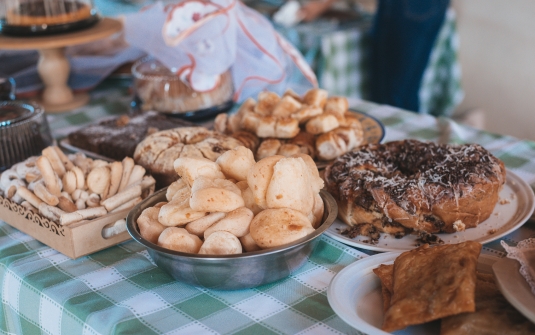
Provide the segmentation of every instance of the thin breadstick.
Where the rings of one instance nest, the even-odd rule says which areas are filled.
[[[66,214],[64,211],[57,207],[48,205],[43,202],[39,205],[38,209],[40,214],[45,217],[49,219],[57,222],[59,219],[61,215]]]
[[[41,156],[37,159],[36,164],[42,175],[43,180],[45,185],[52,194],[57,195],[61,194],[61,189],[57,180],[57,176],[48,158],[44,156]]]
[[[27,201],[23,201],[21,204],[21,206],[22,206],[26,209],[35,213],[38,213],[38,209],[33,206],[32,204]]]
[[[33,206],[36,208],[39,208],[40,204],[44,202],[40,199],[32,192],[25,187],[21,186],[17,188],[17,194],[22,198],[27,201]]]
[[[110,164],[110,187],[108,192],[107,197],[108,198],[116,194],[119,189],[122,177],[123,171],[123,164],[117,161]]]
[[[66,225],[86,219],[91,219],[105,215],[107,212],[105,208],[101,206],[102,207],[96,207],[80,210],[70,213],[65,213],[60,216],[59,221],[60,225]]]
[[[143,179],[140,180],[128,186],[127,188],[130,188],[136,186],[141,186],[142,190],[146,190],[146,189],[150,188],[155,185],[156,181],[155,180],[152,176],[148,175],[146,176],[144,176]]]
[[[72,170],[72,169],[74,166],[74,165],[63,152],[59,147],[55,146],[51,147],[53,148],[67,171]]]
[[[144,176],[146,171],[143,167],[139,165],[135,165],[133,168],[128,181],[127,186],[127,187],[130,185],[142,180],[143,176]]]
[[[142,190],[140,184],[129,188],[105,200],[101,203],[108,211],[112,211],[112,210],[133,199],[141,196]]]
[[[138,197],[128,201],[109,212],[113,213],[116,212],[117,212],[122,210],[131,208],[138,204],[138,203],[142,201],[142,197]]]
[[[149,176],[144,176],[141,182],[141,186],[143,190],[144,190],[151,187],[155,186],[156,182],[156,181],[152,176],[148,175]]]
[[[43,183],[40,183],[36,185],[34,190],[34,194],[46,203],[51,206],[55,206],[59,203],[58,197],[50,193],[46,187]]]
[[[38,179],[30,183],[26,186],[28,190],[32,191],[33,192],[36,185],[42,183],[44,183],[43,179],[41,178],[39,179]]]
[[[129,157],[125,157],[122,162],[123,169],[122,174],[122,176],[118,192],[121,192],[127,186],[130,176],[135,164],[133,159]]]
[[[50,146],[42,150],[42,155],[46,157],[47,157],[50,162],[53,169],[60,178],[64,175],[66,171],[65,167],[62,162],[56,151],[53,147]]]

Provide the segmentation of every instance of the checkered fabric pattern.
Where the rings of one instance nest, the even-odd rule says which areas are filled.
[[[293,28],[278,28],[280,32],[296,45],[317,74],[320,87],[329,91],[331,95],[340,95],[352,98],[368,98],[368,81],[367,68],[369,60],[367,56],[369,48],[369,37],[366,33],[370,23],[366,22],[354,26],[340,27],[333,23],[319,21],[313,23],[303,24]],[[464,92],[461,86],[461,70],[458,56],[459,46],[459,39],[456,27],[456,18],[454,10],[450,8],[447,12],[445,21],[438,35],[427,66],[423,76],[419,92],[420,108],[419,113],[430,114],[436,116],[451,116],[454,110],[464,98]]]
[[[348,97],[358,98],[362,98],[362,89],[363,77],[365,72],[362,67],[364,54],[362,46],[363,40],[363,32],[356,30],[346,30],[344,31],[338,31],[323,37],[321,41],[321,50],[323,57],[322,67],[319,78],[320,87],[327,89],[331,95],[340,95]]]
[[[430,114],[436,116],[451,116],[464,97],[464,92],[461,86],[461,69],[458,59],[459,39],[456,27],[456,18],[454,10],[451,8],[447,11],[445,21],[440,31],[429,59],[429,64],[424,72],[419,93],[420,105],[420,113]]]
[[[81,258],[72,260],[6,224],[0,221],[0,285],[2,301],[0,305],[0,331],[4,334],[106,334],[115,333],[148,334],[361,334],[339,318],[329,306],[326,293],[330,280],[346,266],[372,253],[344,245],[326,236],[322,236],[305,265],[289,277],[275,283],[251,289],[232,291],[220,291],[197,288],[175,281],[153,263],[145,248],[133,240]],[[535,186],[535,143],[480,131],[460,125],[449,119],[408,112],[395,108],[358,100],[352,108],[376,117],[386,126],[386,141],[410,138],[448,143],[476,142],[483,145],[503,160],[507,167],[531,184]],[[124,113],[128,108],[130,97],[127,87],[114,84],[95,91],[91,104],[66,114],[48,115],[55,136],[60,137],[73,130],[104,117]],[[513,245],[519,241],[535,235],[535,224],[530,222],[501,239]],[[484,253],[505,256],[498,240],[484,246]]]
[[[340,320],[329,306],[326,293],[330,281],[339,270],[366,255],[326,237],[321,238],[307,263],[291,276],[278,282],[251,289],[235,291],[219,291],[196,288],[174,280],[153,264],[145,248],[133,241],[76,260],[72,260],[4,223],[0,223],[0,273],[2,296],[0,327],[3,333],[14,334],[146,334],[351,334],[358,333]]]

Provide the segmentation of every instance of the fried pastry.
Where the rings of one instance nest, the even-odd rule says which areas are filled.
[[[393,273],[394,265],[392,264],[387,265],[382,264],[377,268],[373,269],[373,271],[379,278],[381,282],[381,287],[383,302],[383,311],[385,314],[390,306],[390,302],[393,291]]]
[[[442,319],[441,324],[441,335],[493,335],[506,334],[510,335],[531,334],[535,334],[535,324],[532,323],[513,307],[508,302],[497,288],[492,274],[477,273],[477,279],[475,296],[476,310],[474,313],[464,313]]]
[[[382,330],[390,332],[399,330],[411,325],[419,324],[449,316],[461,313],[475,311],[475,301],[476,269],[477,261],[482,245],[476,242],[469,241],[457,244],[431,247],[426,244],[416,249],[403,253],[397,257],[394,263],[393,290],[390,306],[386,312]]]

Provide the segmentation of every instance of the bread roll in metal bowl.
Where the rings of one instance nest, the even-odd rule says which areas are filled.
[[[337,216],[337,204],[331,195],[322,189],[320,195],[324,203],[324,213],[321,225],[312,233],[292,243],[274,248],[232,255],[205,255],[180,252],[163,248],[146,240],[140,235],[136,220],[145,209],[165,200],[166,189],[162,189],[140,203],[131,210],[127,217],[127,228],[132,238],[146,247],[151,257],[156,264],[175,279],[191,285],[220,290],[229,290],[250,288],[270,283],[285,278],[300,268],[307,260],[318,240],[319,236],[329,228]]]

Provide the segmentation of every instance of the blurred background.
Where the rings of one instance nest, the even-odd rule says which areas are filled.
[[[400,73],[378,73],[372,69],[390,64],[391,58],[381,59],[381,52],[377,57],[377,41],[385,38],[377,27],[381,25],[376,22],[379,5],[378,0],[327,0],[320,3],[329,3],[311,20],[288,20],[288,12],[276,19],[276,15],[290,2],[281,0],[264,0],[260,1],[244,0],[246,4],[272,20],[276,29],[300,50],[317,75],[320,87],[327,89],[332,95],[344,95],[351,99],[363,99],[396,106],[416,112],[453,118],[462,123],[491,132],[535,140],[535,119],[533,110],[535,91],[535,68],[531,65],[535,57],[535,2],[527,0],[500,1],[496,0],[474,0],[428,1],[428,4],[448,5],[436,31],[430,50],[418,59],[409,59],[421,70],[416,78],[405,79]],[[116,17],[122,14],[135,12],[155,1],[151,0],[93,0],[95,6],[102,15]],[[409,89],[409,83],[417,82],[417,92],[410,102],[405,101],[409,94],[402,90],[396,93],[386,90],[387,97],[377,97],[372,88],[377,89],[377,78],[387,82],[390,78],[393,86]],[[314,2],[301,0],[298,4],[301,9]],[[0,64],[0,74],[9,70]],[[128,64],[122,71],[128,71]],[[388,58],[393,53],[390,48]],[[167,0],[163,3],[175,3]]]

